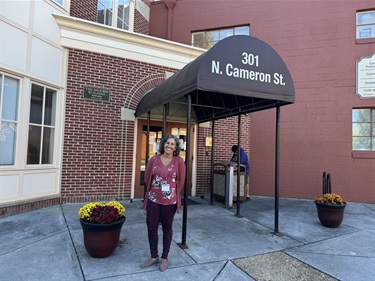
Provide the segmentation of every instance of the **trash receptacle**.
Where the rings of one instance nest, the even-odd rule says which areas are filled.
[[[237,201],[237,171],[238,173],[237,162],[227,161],[225,162],[215,163],[213,171],[214,171],[213,188],[213,194],[214,198],[221,201],[225,201],[225,206],[228,208],[232,207],[234,201]],[[245,171],[241,172],[240,170],[240,201],[245,200]],[[241,167],[245,167],[243,164]]]

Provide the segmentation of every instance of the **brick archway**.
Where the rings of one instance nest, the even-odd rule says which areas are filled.
[[[135,136],[135,125],[134,121],[122,120],[121,135],[121,141],[120,162],[124,163],[119,176],[119,197],[125,194],[128,187],[129,182],[131,182],[131,199],[133,199],[135,192],[133,188],[135,179],[132,178],[135,173],[134,169],[138,169],[133,165],[133,156],[134,149],[132,140]],[[162,73],[157,73],[149,75],[143,78],[133,85],[128,94],[125,96],[123,104],[124,108],[135,110],[139,102],[144,95],[157,86],[165,81],[167,77],[167,73],[166,72]],[[132,171],[132,173],[127,172],[125,171]]]
[[[160,84],[165,81],[167,77],[166,73],[156,73],[145,77],[139,81],[130,89],[129,93],[125,96],[124,103],[124,107],[130,109],[135,110],[138,104],[138,103],[141,99],[146,93]]]

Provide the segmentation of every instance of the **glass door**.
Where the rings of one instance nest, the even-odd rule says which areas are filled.
[[[147,125],[147,120],[139,120],[137,132],[136,162],[135,181],[134,198],[143,198],[145,189],[144,176],[145,171],[146,167],[146,157],[150,158],[159,152],[159,144],[162,137],[162,122],[158,121],[151,121],[150,127],[149,146],[149,154],[146,156]],[[167,122],[167,126],[166,131],[167,134],[172,134],[179,138],[181,150],[179,155],[186,161],[186,124],[171,122]],[[191,164],[188,175],[191,176]],[[191,191],[191,185],[188,190],[190,195]]]

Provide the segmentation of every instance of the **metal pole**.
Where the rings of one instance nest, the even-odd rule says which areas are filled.
[[[212,140],[211,153],[211,178],[210,195],[210,203],[212,206],[213,202],[213,198],[214,182],[214,136],[215,124],[215,120],[213,120],[212,123],[212,131],[211,136]]]
[[[279,122],[280,114],[280,108],[279,104],[276,108],[276,131],[275,152],[275,217],[274,228],[274,232],[277,236],[279,233],[279,130],[280,126]]]
[[[190,159],[191,159],[190,152],[190,143],[191,121],[191,96],[190,94],[187,96],[188,100],[187,124],[187,128],[186,139],[187,137],[186,144],[186,178],[184,192],[184,197],[183,216],[183,220],[182,237],[181,248],[187,249],[186,242],[187,219],[187,204],[188,190],[187,190],[190,186],[190,179],[189,175]]]
[[[237,162],[237,211],[236,216],[241,217],[240,212],[240,166],[241,160],[240,162],[241,148],[241,114],[239,114],[238,117],[238,143]]]
[[[145,162],[145,166],[146,168],[148,163],[149,149],[149,144],[150,128],[150,111],[148,111],[147,114],[147,126],[146,143],[146,155]],[[145,182],[144,184],[144,197],[143,197],[145,200],[145,193],[146,195],[147,186]]]
[[[163,107],[163,124],[162,133],[162,137],[165,137],[166,135],[166,127],[167,111],[167,104],[164,104]]]

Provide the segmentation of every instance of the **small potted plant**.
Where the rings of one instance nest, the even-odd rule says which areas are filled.
[[[92,257],[99,258],[103,258],[111,255],[117,246],[118,244],[121,230],[126,218],[124,215],[125,211],[125,207],[120,203],[116,201],[111,201],[105,204],[100,202],[88,203],[81,207],[78,214],[83,231],[85,248]]]
[[[343,200],[341,196],[337,194],[326,193],[322,197],[318,197],[314,198],[315,206],[316,204],[319,219],[322,225],[333,228],[338,227],[341,223],[343,219],[344,211],[346,204]]]

